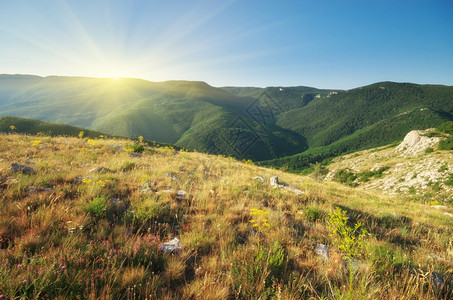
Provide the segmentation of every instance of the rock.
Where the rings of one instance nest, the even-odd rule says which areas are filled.
[[[36,174],[36,169],[33,168],[29,166],[23,165],[21,165],[17,163],[13,163],[11,166],[12,171],[15,173],[21,172],[22,173],[26,175],[29,175]]]
[[[441,209],[445,209],[448,207],[444,205],[431,205],[432,208]]]
[[[437,272],[433,272],[429,274],[429,276],[433,283],[434,287],[438,288],[442,288],[442,287],[444,284],[444,280],[443,275]]]
[[[89,171],[91,173],[100,173],[111,172],[111,170],[105,167],[96,167],[98,168],[94,168]]]
[[[92,176],[87,176],[83,177],[77,177],[74,181],[75,183],[79,183],[84,181],[85,180],[89,180],[93,178]]]
[[[179,181],[179,178],[170,173],[165,173],[164,175],[171,178],[173,181]]]
[[[142,156],[142,154],[137,152],[130,152],[129,155],[130,157],[141,158]]]
[[[453,214],[448,212],[444,212],[443,214],[449,216],[449,217],[453,217]]]
[[[144,184],[139,187],[139,191],[143,193],[147,193],[152,192],[151,185],[148,183],[146,183]]]
[[[286,189],[298,195],[304,194],[304,192],[300,190],[290,187],[283,187]]]
[[[116,211],[120,213],[126,211],[128,206],[128,203],[125,201],[119,198],[113,198],[109,201],[116,210]]]
[[[292,187],[287,184],[282,184],[278,181],[278,177],[276,176],[272,176],[270,179],[270,184],[275,188],[283,188],[291,192],[295,193],[299,195],[304,194],[304,192],[298,189]]]
[[[328,246],[323,244],[317,244],[315,250],[317,255],[321,256],[324,260],[328,260],[329,258],[329,253]]]
[[[257,180],[258,180],[262,182],[263,184],[265,182],[265,178],[260,176],[257,176],[252,179]],[[277,179],[278,181],[278,178]],[[271,183],[272,185],[272,182]]]
[[[201,267],[199,267],[195,269],[194,272],[196,276],[204,275],[205,273],[203,268]]]
[[[112,144],[108,145],[113,148],[115,148],[113,149],[117,152],[119,152],[123,150],[123,147],[120,145]]]
[[[361,261],[354,258],[346,258],[348,259],[344,259],[344,263],[347,268],[351,267],[350,268],[354,271],[358,271],[357,270],[365,267],[367,265]]]
[[[437,145],[441,139],[438,137],[429,137],[424,135],[429,131],[417,130],[413,130],[408,133],[405,137],[403,141],[395,150],[397,152],[402,152],[403,155],[412,155],[424,151],[428,148],[431,148]]]
[[[175,254],[181,250],[183,248],[179,239],[175,237],[168,242],[167,243],[163,243],[160,247],[160,251],[161,251],[168,254]]]
[[[37,188],[34,186],[28,186],[26,189],[27,192],[31,194],[32,194],[37,192]]]
[[[270,179],[270,184],[273,186],[279,186],[280,184],[278,180],[278,176],[272,176]]]
[[[177,200],[181,201],[184,200],[187,194],[187,192],[183,190],[178,190],[176,194],[176,196]]]

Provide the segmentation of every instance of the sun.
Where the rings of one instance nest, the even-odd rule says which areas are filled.
[[[113,75],[112,80],[117,81],[121,79],[122,78],[118,76],[114,76]]]

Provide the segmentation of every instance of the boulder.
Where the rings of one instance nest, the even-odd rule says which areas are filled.
[[[270,184],[273,186],[279,186],[280,184],[278,180],[278,176],[272,176],[270,179]]]
[[[20,173],[18,172],[25,174],[25,175],[29,175],[36,174],[36,169],[33,168],[29,166],[23,165],[17,163],[13,163],[11,166],[12,171],[15,173]]]

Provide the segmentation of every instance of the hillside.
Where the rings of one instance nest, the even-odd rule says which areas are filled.
[[[317,170],[313,175],[320,179],[338,181],[361,189],[378,191],[387,194],[406,197],[412,200],[428,203],[445,204],[453,205],[453,151],[439,149],[439,142],[446,138],[434,129],[422,131],[412,131],[408,133],[402,143],[371,149],[334,158],[330,164]]]
[[[213,87],[204,82],[177,81],[157,82],[126,78],[115,80],[107,78],[47,77],[16,75],[0,75],[0,116],[15,116],[67,124],[116,135],[135,138],[141,136],[148,140],[154,140],[204,152],[262,161],[265,166],[282,167],[292,171],[299,172],[313,163],[342,154],[385,145],[402,139],[408,131],[435,127],[446,121],[453,120],[453,87],[404,83],[383,82],[346,91],[334,90],[322,90],[310,87],[269,87],[265,88],[243,87]]]
[[[381,299],[450,299],[453,295],[452,277],[453,263],[453,223],[451,202],[442,211],[428,204],[404,200],[399,197],[355,189],[331,182],[321,183],[310,178],[260,167],[233,159],[193,152],[177,151],[169,147],[137,147],[138,143],[130,140],[84,139],[65,137],[37,137],[14,134],[2,134],[0,141],[0,296],[7,299],[31,298],[60,299],[297,299],[311,298],[316,299],[360,298]]]
[[[38,121],[40,120],[29,119],[14,117],[0,117],[0,133],[21,133],[34,135],[59,136],[71,136],[75,137],[79,135],[82,130],[83,132],[83,136],[88,137],[95,138],[99,138],[100,136],[104,136],[104,134],[100,132],[89,130],[83,128],[71,126],[64,124],[60,124],[48,122]]]
[[[293,156],[263,162],[263,165],[282,167],[292,171],[299,171],[313,163],[318,162],[330,157],[385,145],[402,140],[407,133],[412,130],[420,130],[438,126],[444,122],[453,120],[453,87],[429,85],[419,85],[404,83],[383,82],[360,88],[319,97],[301,109],[296,109],[277,116],[277,125],[297,133],[307,138],[308,149],[304,152]]]

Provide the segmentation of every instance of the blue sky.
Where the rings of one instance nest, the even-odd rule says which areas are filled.
[[[347,89],[387,80],[392,81],[453,85],[453,1],[355,0],[272,1],[260,0],[216,1],[178,0],[153,1],[139,0],[65,0],[29,0],[0,0],[0,73],[14,74],[59,75],[104,77],[132,77],[155,81],[180,79],[187,80],[203,80],[214,86],[289,86],[302,85],[318,87]]]

